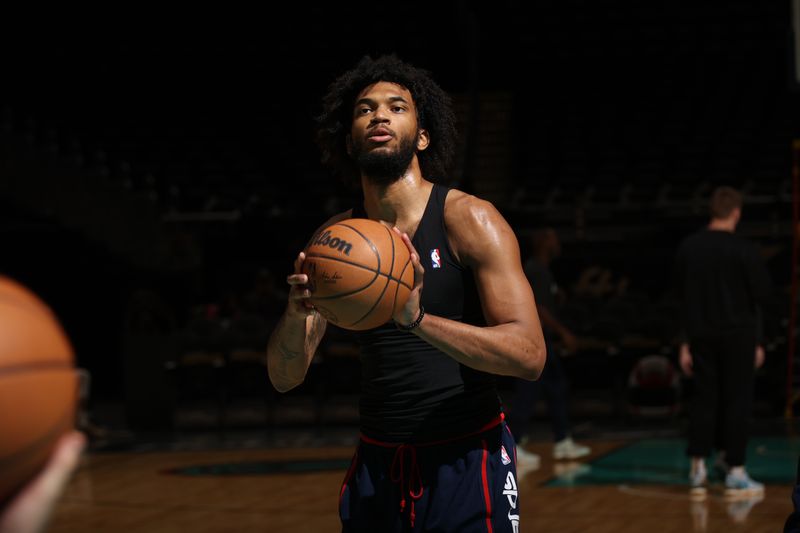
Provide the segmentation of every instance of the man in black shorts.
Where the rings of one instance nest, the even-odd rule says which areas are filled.
[[[342,219],[359,217],[380,220],[396,230],[412,253],[415,284],[407,303],[389,323],[375,329],[353,333],[359,343],[362,374],[360,409],[361,439],[340,493],[340,515],[344,531],[519,531],[519,504],[515,465],[515,446],[496,389],[494,374],[537,379],[545,363],[545,347],[533,294],[522,268],[518,242],[512,229],[493,204],[442,184],[448,176],[455,149],[455,119],[449,97],[426,72],[389,55],[375,59],[366,57],[330,85],[318,123],[318,140],[325,164],[358,187],[361,200],[351,209],[328,220],[320,228]],[[308,303],[307,277],[300,272],[305,255],[300,252],[288,280],[290,291],[288,306],[270,338],[268,353],[269,377],[277,390],[286,391],[302,383],[327,323]]]

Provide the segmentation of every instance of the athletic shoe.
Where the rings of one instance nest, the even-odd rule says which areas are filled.
[[[585,456],[591,454],[591,448],[575,443],[570,436],[554,444],[553,453],[554,459],[577,459]]]
[[[764,494],[764,485],[751,479],[747,473],[743,472],[734,474],[729,472],[725,480],[725,494],[726,498],[749,498]]]
[[[517,465],[519,469],[528,471],[537,470],[540,466],[541,460],[539,455],[528,451],[518,445],[516,448]]]
[[[557,462],[553,464],[553,472],[561,484],[570,485],[574,485],[578,478],[591,473],[591,466],[587,464],[571,461],[573,462]]]
[[[689,474],[690,488],[689,494],[691,499],[696,501],[705,499],[707,495],[707,478],[705,472],[699,471]]]

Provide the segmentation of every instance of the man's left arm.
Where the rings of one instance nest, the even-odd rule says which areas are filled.
[[[466,366],[494,374],[513,376],[531,380],[538,378],[545,364],[545,345],[533,292],[522,268],[518,241],[512,229],[500,214],[489,202],[462,193],[451,201],[448,197],[448,206],[445,211],[445,220],[451,245],[461,263],[473,270],[487,326],[481,327],[426,314],[420,324],[412,332]],[[418,256],[405,235],[405,243],[411,247],[418,261]],[[412,311],[405,316],[419,316]]]

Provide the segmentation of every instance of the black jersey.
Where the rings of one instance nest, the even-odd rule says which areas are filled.
[[[354,332],[360,347],[362,372],[360,411],[361,432],[370,437],[392,442],[421,442],[450,438],[476,431],[498,416],[501,408],[494,377],[490,374],[466,367],[412,333],[398,330],[393,322],[374,329]],[[427,313],[475,325],[485,325],[472,271],[457,262],[449,247],[444,220],[444,204],[449,188],[434,185],[424,213],[412,241],[425,269],[422,303]],[[366,217],[363,206],[359,205],[353,211],[353,217]]]

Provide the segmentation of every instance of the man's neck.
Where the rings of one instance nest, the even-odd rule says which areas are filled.
[[[399,179],[389,184],[376,184],[367,177],[362,176],[362,188],[364,195],[364,208],[369,218],[383,220],[396,225],[402,230],[411,233],[416,227],[423,214],[433,184],[422,177],[416,158],[415,158],[405,175]]]

